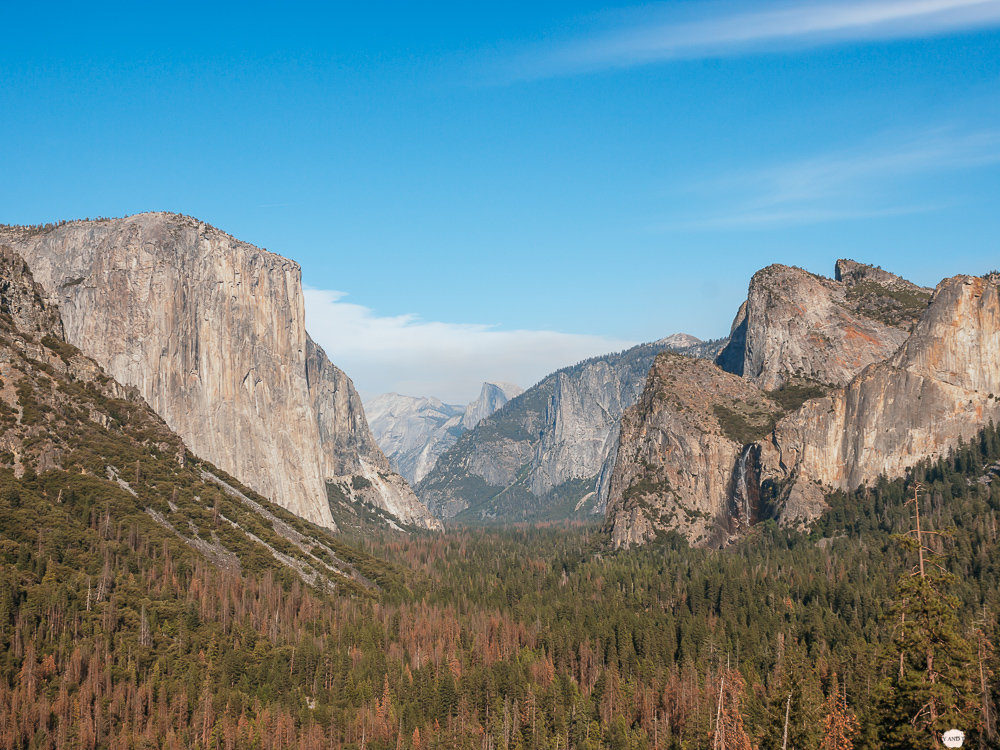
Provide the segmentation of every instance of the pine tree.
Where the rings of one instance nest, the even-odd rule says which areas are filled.
[[[990,679],[993,674],[990,664],[994,656],[994,648],[986,633],[989,623],[984,608],[982,622],[978,624],[975,632],[976,642],[980,698],[981,702],[980,708],[981,718],[980,748],[986,748],[988,743],[996,743],[998,739],[996,709],[993,702],[989,685]]]
[[[885,747],[890,748],[938,748],[941,733],[953,728],[963,728],[967,734],[978,730],[979,720],[977,695],[972,681],[973,649],[959,632],[956,614],[958,599],[943,592],[955,583],[955,577],[941,568],[936,557],[924,544],[924,537],[929,533],[921,529],[919,485],[915,485],[913,500],[916,524],[914,534],[896,537],[900,544],[917,555],[918,563],[914,571],[903,574],[897,584],[896,600],[892,611],[897,623],[886,663],[891,676],[883,688],[883,730]]]

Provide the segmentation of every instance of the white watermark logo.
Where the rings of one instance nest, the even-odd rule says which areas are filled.
[[[958,748],[962,746],[965,736],[961,730],[953,729],[943,733],[942,740],[945,746],[949,748]]]

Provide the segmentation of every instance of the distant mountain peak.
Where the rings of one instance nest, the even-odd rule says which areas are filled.
[[[371,399],[364,405],[367,418],[377,442],[390,461],[394,470],[413,483],[419,482],[431,471],[440,455],[453,445],[459,436],[499,409],[523,391],[517,384],[501,381],[483,382],[480,397],[465,407],[446,404],[436,397],[418,397],[387,393]]]
[[[462,423],[463,427],[467,430],[474,428],[481,420],[491,415],[513,398],[525,392],[519,385],[503,381],[493,382],[488,381],[483,383],[482,389],[479,398],[469,404],[466,408]]]

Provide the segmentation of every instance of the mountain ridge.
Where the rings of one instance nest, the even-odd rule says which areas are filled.
[[[416,488],[421,499],[438,517],[471,523],[489,523],[565,517],[583,518],[603,512],[622,411],[637,400],[655,355],[672,347],[663,340],[588,359],[550,374],[485,419],[442,454],[434,468]],[[707,349],[713,357],[723,342],[700,342],[691,347],[699,353]]]
[[[440,455],[454,444],[459,436],[499,409],[513,397],[524,391],[514,383],[488,381],[483,383],[479,397],[465,406],[445,404],[435,397],[414,397],[391,393],[379,395],[364,404],[373,434],[380,447],[389,459],[393,469],[414,485],[423,479],[432,469]]]

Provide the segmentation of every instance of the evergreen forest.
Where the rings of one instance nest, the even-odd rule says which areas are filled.
[[[559,748],[929,748],[949,722],[965,730],[969,747],[997,747],[996,615],[999,607],[1000,434],[993,425],[937,463],[918,466],[909,478],[830,497],[831,509],[807,534],[763,522],[738,544],[721,551],[691,549],[677,536],[640,550],[611,552],[596,527],[575,523],[356,538],[355,559],[378,584],[319,590],[267,565],[237,573],[212,563],[153,524],[143,524],[140,498],[118,492],[114,514],[101,515],[101,501],[61,470],[20,478],[4,469],[0,509],[0,747],[5,748]],[[924,542],[921,555],[913,534],[917,482]]]

